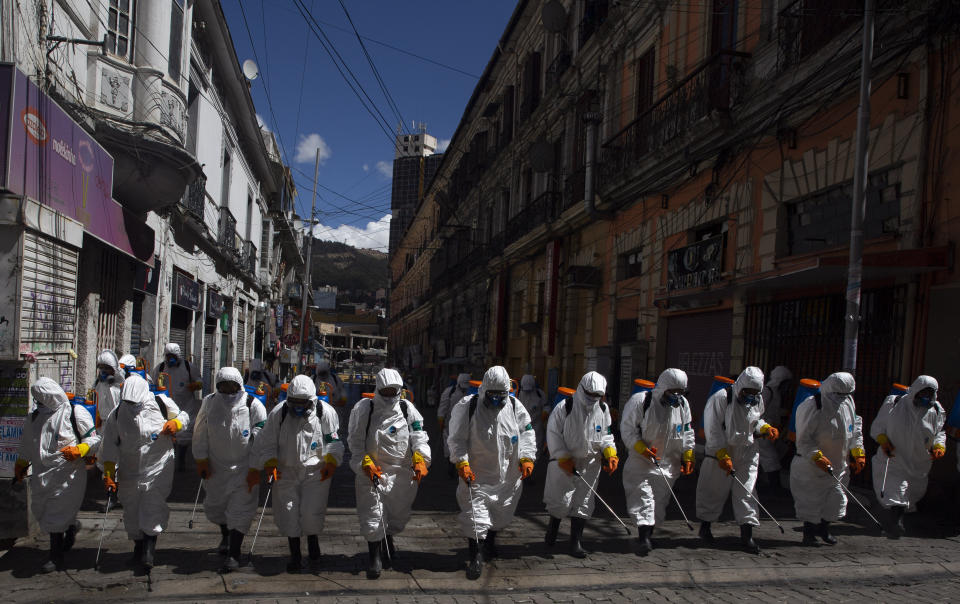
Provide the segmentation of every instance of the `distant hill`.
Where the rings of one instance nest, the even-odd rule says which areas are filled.
[[[343,293],[349,292],[351,301],[359,301],[380,288],[387,288],[389,283],[388,276],[388,255],[380,251],[352,247],[343,243],[313,239],[311,272],[314,286],[334,285]]]

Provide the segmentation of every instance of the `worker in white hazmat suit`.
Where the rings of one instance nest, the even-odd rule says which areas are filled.
[[[562,519],[569,517],[571,525],[569,554],[578,558],[587,557],[581,541],[586,522],[592,515],[595,502],[591,485],[595,488],[601,468],[610,475],[617,469],[619,461],[612,431],[612,420],[608,405],[601,401],[607,386],[606,378],[596,372],[590,372],[583,376],[573,397],[556,406],[551,413],[546,430],[547,446],[553,458],[549,462],[543,498],[546,508],[551,517],[545,539],[548,547],[554,547]],[[575,470],[583,479],[574,475]]]
[[[97,426],[102,428],[102,423],[118,406],[120,399],[120,393],[125,381],[125,374],[121,369],[117,356],[112,350],[103,350],[98,354],[96,367],[97,371],[94,388],[96,395],[97,414],[99,418],[94,418]]]
[[[537,441],[541,446],[545,443],[545,432],[547,423],[546,419],[549,415],[549,410],[546,405],[546,395],[543,390],[539,388],[533,375],[527,374],[520,379],[520,388],[517,397],[523,404],[531,418],[532,423]]]
[[[350,415],[348,439],[352,455],[350,465],[355,474],[356,504],[362,536],[368,543],[369,557],[368,578],[378,578],[384,562],[393,560],[397,554],[393,537],[404,529],[410,517],[412,505],[421,479],[426,476],[431,460],[431,453],[427,434],[423,427],[423,417],[410,401],[401,398],[402,378],[396,370],[384,368],[376,376],[376,389],[373,399],[365,398],[355,404]]]
[[[241,373],[233,367],[222,367],[216,374],[216,392],[206,396],[194,424],[192,450],[198,473],[204,481],[205,495],[203,506],[206,517],[220,528],[222,538],[218,548],[219,554],[228,555],[222,570],[228,572],[239,568],[241,544],[257,511],[260,478],[258,470],[254,472],[251,483],[246,482],[249,468],[257,463],[253,453],[253,443],[265,424],[266,411],[262,403],[243,389]]]
[[[779,431],[763,420],[764,402],[761,394],[764,376],[758,367],[747,367],[732,386],[718,390],[706,401],[704,421],[706,461],[701,468],[698,480],[696,498],[697,516],[701,519],[700,537],[711,544],[714,540],[710,524],[718,520],[728,496],[732,498],[734,516],[740,528],[741,542],[747,551],[756,554],[760,551],[752,536],[753,527],[759,525],[757,501],[751,496],[757,480],[760,459],[759,442],[762,438],[774,440],[779,437]],[[730,476],[734,473],[744,486]]]
[[[175,343],[167,343],[164,349],[164,360],[155,367],[152,374],[154,384],[159,384],[159,375],[164,372],[169,376],[168,389],[168,394],[186,414],[192,420],[185,423],[183,428],[177,437],[177,469],[181,471],[185,470],[185,465],[193,430],[192,419],[196,417],[199,410],[200,402],[195,393],[202,389],[202,383],[199,379],[199,371],[188,362],[183,356],[179,345]]]
[[[532,475],[536,450],[535,434],[526,410],[510,393],[510,379],[505,367],[495,366],[486,371],[477,395],[465,396],[452,408],[448,442],[451,462],[455,464],[461,479],[456,496],[461,511],[458,517],[461,532],[468,540],[470,559],[466,577],[472,581],[480,577],[484,557],[491,559],[497,555],[495,535],[511,522],[520,499],[523,479]]]
[[[761,395],[764,408],[762,418],[766,423],[777,429],[779,435],[785,423],[784,416],[788,418],[792,408],[791,401],[787,398],[793,377],[789,369],[784,366],[777,366],[772,371],[766,384],[761,391]],[[778,448],[776,439],[765,438],[758,441],[760,469],[766,477],[772,495],[784,491],[781,485],[781,459],[783,451]]]
[[[123,523],[129,537],[135,544],[133,563],[141,563],[148,571],[153,565],[157,537],[166,527],[169,516],[167,498],[171,490],[174,472],[174,438],[189,419],[172,398],[151,393],[147,381],[137,375],[132,375],[126,381],[121,394],[121,404],[105,422],[101,449],[104,469],[103,478],[108,492],[115,492],[119,483],[123,486],[119,494],[123,507]]]
[[[332,475],[342,462],[344,447],[339,435],[339,423],[337,414],[329,404],[317,399],[315,383],[307,375],[296,375],[290,383],[285,403],[272,409],[257,440],[257,466],[251,466],[251,473],[261,466],[269,473],[273,481],[273,510],[276,526],[288,539],[290,558],[287,569],[291,573],[299,573],[301,569],[301,536],[307,535],[309,558],[315,561],[320,558],[319,535],[323,530]]]
[[[469,393],[471,375],[468,373],[460,373],[457,377],[454,386],[446,390],[442,393],[439,405],[437,411],[437,418],[441,431],[441,439],[444,457],[450,459],[450,451],[448,446],[449,430],[449,420],[452,410],[457,403]],[[451,463],[449,467],[449,474],[452,478],[456,476],[456,470],[455,465]]]
[[[891,395],[886,398],[870,428],[870,435],[879,446],[873,458],[872,469],[873,486],[879,503],[887,512],[886,530],[888,537],[895,539],[900,537],[903,531],[903,517],[908,507],[917,503],[925,494],[932,462],[945,456],[946,435],[943,429],[946,418],[945,411],[937,400],[938,382],[932,376],[922,375],[915,380],[906,394],[902,396]]]
[[[846,485],[849,481],[851,471],[856,474],[863,470],[866,464],[862,433],[862,420],[856,413],[854,399],[855,381],[851,373],[839,372],[831,375],[822,382],[818,393],[805,399],[796,409],[796,456],[791,464],[790,481],[797,518],[803,522],[803,545],[815,545],[818,536],[827,544],[834,545],[838,541],[829,531],[830,522],[841,519],[845,515],[847,499],[844,491],[830,471]]]
[[[683,393],[687,387],[687,374],[680,369],[670,368],[661,373],[653,390],[634,394],[625,404],[620,425],[623,442],[629,449],[629,456],[624,466],[623,479],[628,512],[638,526],[638,554],[647,555],[652,548],[650,538],[654,525],[663,521],[671,498],[670,489],[680,475],[693,474],[695,461],[694,452],[695,436],[689,404]],[[666,476],[666,482],[660,475]]]
[[[85,458],[95,456],[101,439],[95,429],[93,419],[84,407],[72,405],[63,389],[53,379],[41,377],[31,387],[31,394],[37,408],[24,419],[23,430],[15,468],[15,480],[19,482],[25,478],[29,468],[34,469],[30,478],[31,500],[31,511],[42,531],[50,534],[50,558],[40,569],[44,573],[64,569],[64,554],[72,548],[78,528],[76,517],[81,505],[86,486]]]

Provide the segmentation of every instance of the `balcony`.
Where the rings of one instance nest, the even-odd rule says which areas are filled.
[[[257,272],[257,247],[250,241],[244,241],[240,258],[240,267],[252,278],[256,278]]]
[[[547,224],[553,221],[560,213],[562,197],[558,192],[547,191],[540,195],[509,220],[505,233],[507,245],[519,239],[542,224]]]
[[[579,38],[579,48],[582,48],[602,24],[606,21],[609,9],[608,0],[587,0],[584,9],[584,16],[578,26]]]
[[[204,220],[205,192],[206,178],[202,176],[187,187],[185,194],[181,199],[181,205],[186,211],[189,217],[196,221],[202,227]]]
[[[841,32],[863,17],[862,3],[855,0],[795,0],[780,11],[777,23],[779,48],[778,59],[778,70],[782,72],[798,64],[824,46]],[[886,3],[882,0],[878,4],[878,10]]]
[[[220,247],[222,252],[226,254],[240,253],[236,246],[236,220],[227,207],[220,207],[219,230],[217,242]]]
[[[572,64],[572,54],[568,48],[562,47],[547,69],[546,74],[545,89],[549,90],[559,85],[559,82],[562,76]]]
[[[676,87],[643,112],[633,121],[603,144],[599,169],[601,184],[616,181],[650,153],[660,149],[672,141],[687,134],[693,126],[713,111],[727,112],[740,101],[745,87],[746,62],[751,54],[732,51],[720,51],[678,83]]]

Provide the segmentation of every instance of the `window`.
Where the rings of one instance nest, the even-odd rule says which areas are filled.
[[[642,249],[641,247],[619,255],[618,270],[618,280],[628,279],[641,276],[642,274]]]
[[[124,58],[129,58],[131,47],[130,40],[132,0],[110,0],[108,9],[107,51]]]
[[[181,75],[181,70],[184,21],[184,0],[172,0],[171,18],[170,43],[168,67],[168,73],[172,80],[179,82]]]

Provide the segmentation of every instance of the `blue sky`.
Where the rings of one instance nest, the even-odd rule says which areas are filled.
[[[506,0],[475,2],[441,0],[406,2],[383,0],[342,0],[393,103],[388,102],[338,0],[242,0],[221,0],[240,62],[255,59],[261,72],[250,87],[259,117],[277,137],[295,174],[299,191],[298,214],[309,215],[316,148],[321,150],[317,204],[321,223],[315,230],[318,237],[387,252],[393,148],[392,139],[401,116],[408,132],[413,121],[426,123],[428,132],[444,143],[451,138],[465,106],[516,5]],[[358,94],[369,96],[383,120],[373,118],[344,80],[296,5],[302,1],[335,50],[358,81]],[[424,58],[417,58],[388,47],[384,43]]]

